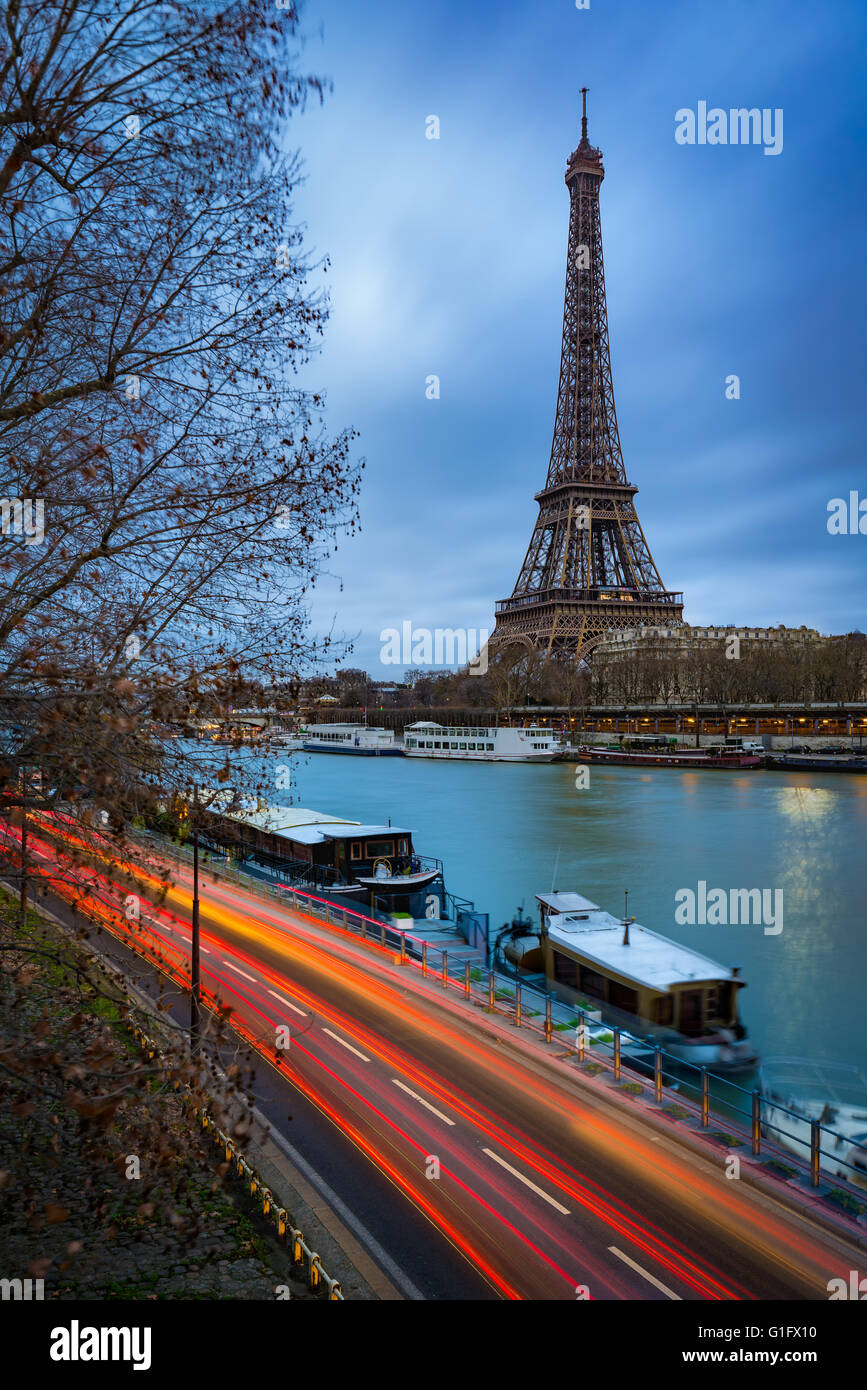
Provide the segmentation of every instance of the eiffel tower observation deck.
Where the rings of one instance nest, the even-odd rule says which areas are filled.
[[[584,87],[581,142],[568,159],[565,180],[571,198],[560,375],[551,455],[545,487],[537,494],[539,516],[511,597],[496,604],[496,624],[488,646],[491,652],[514,645],[573,661],[589,658],[595,645],[611,631],[645,625],[681,625],[683,593],[667,591],[657,570],[635,508],[636,487],[627,480],[623,462],[612,383],[598,190],[604,176],[601,152],[589,144]]]

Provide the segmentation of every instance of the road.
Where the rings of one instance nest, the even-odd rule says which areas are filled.
[[[858,1251],[806,1217],[794,1217],[767,1195],[725,1176],[723,1162],[693,1156],[658,1126],[644,1125],[638,1112],[578,1077],[569,1049],[528,1041],[501,1019],[472,1008],[380,949],[201,874],[202,983],[225,1004],[268,1062],[260,1079],[270,1119],[310,1158],[318,1151],[329,1181],[403,1270],[416,1297],[548,1300],[826,1300],[828,1279],[847,1276]],[[141,879],[139,919],[128,928],[140,944],[159,945],[171,970],[189,959],[192,886],[188,869],[172,865],[173,887],[158,906],[158,878]],[[90,897],[98,912],[124,900],[106,876],[93,874]],[[51,843],[31,830],[31,854],[48,870],[54,857]],[[291,1122],[284,1114],[286,1084],[296,1093]]]

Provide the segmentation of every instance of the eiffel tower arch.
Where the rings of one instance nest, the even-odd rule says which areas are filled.
[[[488,645],[490,654],[510,648],[576,661],[588,659],[597,643],[611,631],[645,625],[682,625],[683,595],[665,588],[651,554],[634,503],[637,488],[627,480],[622,456],[612,382],[598,189],[604,176],[601,152],[588,142],[585,87],[582,91],[582,131],[580,144],[568,159],[565,180],[571,197],[560,372],[552,446],[545,486],[536,496],[540,512],[511,597],[496,604],[496,624]]]

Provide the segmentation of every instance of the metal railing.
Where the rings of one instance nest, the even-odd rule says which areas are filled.
[[[309,1287],[315,1291],[325,1288],[328,1301],[345,1301],[339,1281],[330,1277],[322,1266],[320,1257],[307,1243],[300,1229],[295,1226],[286,1208],[281,1205],[254,1168],[239,1150],[232,1139],[220,1129],[205,1107],[195,1104],[195,1113],[203,1128],[225,1152],[225,1160],[234,1176],[245,1179],[249,1186],[249,1195],[261,1204],[263,1214],[274,1225],[281,1240],[288,1238],[291,1242],[291,1260],[293,1266],[302,1265],[306,1271]],[[129,1029],[149,1059],[157,1059],[170,1077],[173,1072],[173,1065],[156,1043],[137,1024],[129,1023]],[[192,1091],[190,1085],[173,1075],[173,1089],[183,1091],[186,1100],[192,1101]]]

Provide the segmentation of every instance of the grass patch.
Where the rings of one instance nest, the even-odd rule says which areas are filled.
[[[723,1131],[712,1131],[711,1135],[729,1148],[734,1148],[743,1146],[744,1140],[728,1133]]]
[[[861,1216],[867,1214],[867,1204],[846,1191],[839,1189],[833,1189],[828,1195],[829,1199],[849,1213],[856,1216]]]
[[[776,1159],[772,1159],[764,1163],[763,1167],[777,1175],[789,1179],[794,1178],[798,1176],[798,1171],[790,1166]]]
[[[619,1088],[622,1091],[639,1097],[643,1092],[643,1088],[638,1082],[629,1082],[627,1083],[622,1083]]]
[[[663,1113],[676,1120],[681,1120],[689,1118],[689,1111],[680,1106],[674,1104],[663,1108]]]
[[[585,1072],[591,1075],[595,1075],[605,1070],[604,1065],[598,1062],[592,1061],[585,1064],[584,1068]]]

